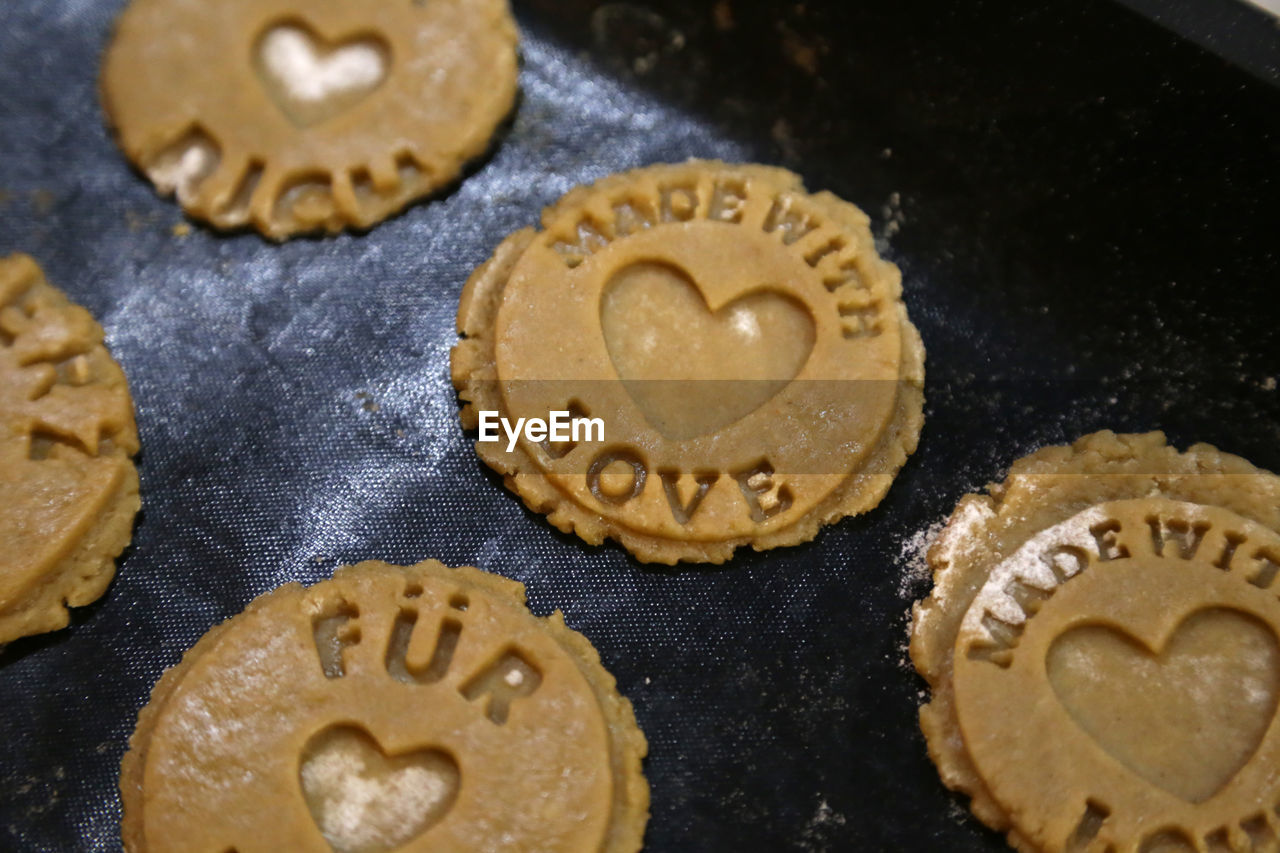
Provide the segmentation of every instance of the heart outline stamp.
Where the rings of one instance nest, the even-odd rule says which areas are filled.
[[[303,19],[289,18],[266,28],[254,47],[254,61],[263,85],[283,112],[296,124],[303,127],[325,121],[353,108],[382,84],[390,72],[391,62],[390,47],[376,35],[350,35],[340,39],[327,39],[319,34]]]
[[[1188,613],[1167,636],[1152,640],[1133,635],[1121,625],[1104,621],[1070,628],[1052,641],[1045,661],[1051,687],[1078,725],[1117,760],[1150,782],[1194,804],[1209,799],[1229,783],[1257,751],[1275,715],[1280,691],[1280,643],[1267,623],[1244,611],[1208,606]],[[1129,735],[1143,726],[1152,727],[1151,737],[1134,738]],[[1252,718],[1242,721],[1222,719],[1242,709]]]
[[[777,287],[761,286],[712,306],[687,271],[673,265],[641,261],[617,269],[604,286],[600,302],[601,330],[617,375],[647,420],[666,438],[677,441],[716,432],[759,410],[789,384],[801,371],[814,346],[814,321],[806,305]],[[697,388],[717,382],[715,394],[700,395]],[[698,406],[687,405],[689,397],[701,400]]]
[[[457,762],[448,752],[432,747],[390,754],[362,727],[339,723],[315,734],[305,747],[299,765],[299,782],[315,823],[335,853],[389,853],[427,832],[447,814],[457,797],[461,777]]]

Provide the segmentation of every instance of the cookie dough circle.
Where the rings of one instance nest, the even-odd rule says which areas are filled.
[[[251,225],[275,240],[301,233],[368,227],[455,180],[466,162],[484,153],[499,123],[513,108],[517,85],[517,31],[505,0],[399,0],[291,2],[287,0],[229,0],[215,4],[190,0],[133,0],[121,15],[104,61],[101,82],[104,107],[126,155],[165,194],[175,193],[187,213],[222,229]]]
[[[544,213],[541,232],[527,229],[509,237],[468,283],[458,311],[461,342],[453,349],[453,380],[465,402],[463,425],[475,429],[484,410],[512,421],[563,411],[603,420],[605,441],[549,445],[522,438],[511,453],[504,442],[477,442],[477,451],[532,508],[593,544],[614,537],[643,562],[723,562],[741,544],[763,549],[807,541],[823,524],[875,507],[917,441],[922,419],[923,348],[901,300],[900,272],[877,256],[865,214],[829,193],[809,194],[794,173],[764,166],[693,161],[626,172],[573,191]]]
[[[103,344],[103,330],[87,312],[47,282],[37,264],[25,255],[0,259],[0,495],[0,645],[18,637],[59,629],[68,623],[67,606],[84,606],[102,595],[115,572],[115,559],[130,541],[134,516],[139,508],[138,474],[130,458],[139,448],[132,403],[124,375]]]
[[[209,632],[155,685],[121,768],[125,848],[129,851],[305,851],[349,853],[440,850],[635,851],[641,847],[649,794],[639,765],[647,747],[630,708],[587,640],[565,626],[559,612],[540,620],[526,610],[522,585],[472,568],[451,569],[430,560],[407,569],[371,561],[338,570],[333,579],[308,588],[292,583],[257,599],[242,613]]]
[[[1280,730],[1272,725],[1280,696],[1280,510],[1280,478],[1203,444],[1179,454],[1158,434],[1120,436],[1104,432],[1023,458],[991,496],[966,496],[929,555],[935,570],[935,592],[915,609],[911,650],[917,669],[929,680],[933,697],[920,713],[931,754],[946,784],[971,795],[974,813],[1023,851],[1249,849],[1250,839],[1276,838],[1280,786],[1272,770],[1280,759]]]

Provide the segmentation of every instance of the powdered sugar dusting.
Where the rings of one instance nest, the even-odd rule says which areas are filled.
[[[831,836],[834,830],[845,825],[847,820],[843,814],[833,809],[825,798],[821,798],[813,815],[802,831],[798,844],[799,849],[815,853],[832,849],[832,841]]]
[[[341,47],[326,57],[319,56],[308,33],[288,25],[275,28],[267,34],[262,45],[262,60],[293,98],[307,102],[320,102],[335,94],[369,87],[379,82],[386,73],[384,59],[375,48],[364,44],[352,44]]]
[[[347,748],[320,755],[302,767],[303,784],[309,789],[323,792],[321,832],[332,845],[341,850],[363,850],[383,845],[388,827],[403,823],[436,807],[449,793],[449,780],[424,767],[407,767],[394,774],[371,774],[362,755]]]
[[[985,499],[970,495],[961,500],[951,518],[936,537],[936,553],[943,563],[949,564],[961,559],[982,544],[978,532],[995,514]],[[932,593],[933,600],[939,607],[946,607],[946,586],[945,581],[935,586]]]
[[[994,568],[967,611],[960,629],[960,637],[989,638],[989,631],[981,622],[987,612],[1008,625],[1020,625],[1027,619],[1024,611],[1008,592],[1008,587],[1016,578],[1037,589],[1052,590],[1059,582],[1044,558],[1048,549],[1055,546],[1068,545],[1084,549],[1090,548],[1094,541],[1090,528],[1106,518],[1105,507],[1092,507],[1058,524],[1043,530],[1027,541],[1012,555]],[[1066,577],[1071,577],[1080,568],[1070,561],[1062,561],[1057,565]]]
[[[196,182],[216,165],[218,154],[215,148],[208,142],[201,140],[195,140],[181,152],[172,157],[162,158],[148,168],[147,173],[160,192],[165,195],[177,192],[182,199],[190,195]]]
[[[946,525],[946,519],[942,518],[915,532],[903,542],[898,558],[899,575],[898,594],[900,598],[913,599],[920,597],[932,573],[927,558],[928,552]]]
[[[897,591],[900,598],[910,602],[924,597],[932,577],[932,568],[928,560],[928,553],[946,527],[947,518],[943,517],[920,529],[903,541],[898,558],[899,578]],[[904,614],[904,623],[907,627],[897,648],[898,657],[897,664],[904,671],[912,671],[913,665],[910,659],[910,627],[913,616],[912,607],[907,607]]]

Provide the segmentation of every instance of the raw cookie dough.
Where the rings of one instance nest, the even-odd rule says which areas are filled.
[[[458,310],[459,343],[452,353],[452,379],[464,402],[462,425],[476,430],[483,412],[493,412],[513,423],[559,411],[602,421],[603,433],[563,443],[523,436],[509,452],[507,439],[476,443],[477,452],[534,511],[546,514],[553,525],[595,544],[612,537],[645,562],[724,562],[741,544],[763,549],[807,542],[824,524],[872,509],[916,444],[922,421],[923,347],[902,303],[899,270],[877,256],[864,213],[829,193],[809,194],[792,172],[764,166],[693,161],[620,173],[571,192],[543,214],[543,230],[525,229],[509,237],[467,283]]]
[[[466,162],[484,152],[501,120],[513,109],[517,85],[517,32],[505,0],[314,0],[302,4],[293,0],[133,0],[120,17],[103,65],[101,84],[105,109],[127,156],[165,194],[175,193],[188,214],[223,229],[251,225],[274,240],[309,232],[368,227],[455,180]]]
[[[1274,851],[1280,848],[1280,726],[1274,725],[1280,686],[1280,478],[1202,443],[1180,454],[1158,433],[1129,436],[1100,431],[1066,447],[1046,448],[1015,463],[1005,483],[963,498],[928,557],[935,571],[933,595],[915,607],[910,655],[933,692],[919,716],[932,756],[946,785],[970,795],[973,812],[1022,851],[1146,853],[1153,851]]]
[[[23,254],[0,259],[0,496],[0,643],[66,626],[69,616],[66,606],[84,606],[102,595],[115,572],[114,561],[131,539],[133,519],[140,506],[137,472],[130,458],[139,448],[131,400],[124,375],[103,345],[103,330],[88,313],[47,282],[36,262]]]
[[[632,710],[587,639],[566,627],[558,612],[543,620],[528,613],[521,584],[471,568],[451,569],[431,560],[406,569],[374,561],[340,569],[332,579],[308,588],[293,583],[257,598],[245,611],[211,630],[156,684],[122,763],[123,839],[128,853],[277,853],[474,851],[631,853],[640,849],[650,800],[640,764],[647,747]]]

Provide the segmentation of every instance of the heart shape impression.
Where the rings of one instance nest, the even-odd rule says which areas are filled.
[[[290,120],[302,127],[322,122],[353,107],[379,86],[386,77],[390,66],[390,52],[385,42],[370,35],[330,44],[301,22],[289,22],[275,25],[267,30],[259,40],[255,57],[258,74],[270,96]]]
[[[456,799],[460,784],[460,772],[453,758],[439,749],[428,749],[388,756],[367,731],[346,724],[328,728],[314,736],[305,748],[299,774],[302,791],[317,826],[335,853],[385,853],[401,846],[430,828],[445,816]]]
[[[614,274],[604,288],[600,307],[602,331],[610,357],[628,392],[650,424],[668,439],[680,440],[715,432],[737,421],[764,405],[794,379],[806,362],[814,346],[816,332],[813,317],[803,303],[790,296],[763,288],[751,291],[712,311],[701,291],[685,270],[667,263],[641,262],[626,266]]]
[[[1046,659],[1048,678],[1058,698],[1080,727],[1116,760],[1147,781],[1193,804],[1205,801],[1222,789],[1253,756],[1274,718],[1280,693],[1280,646],[1273,631],[1259,619],[1233,609],[1206,608],[1186,616],[1159,651],[1128,634],[1109,626],[1090,625],[1069,629],[1053,641]]]

